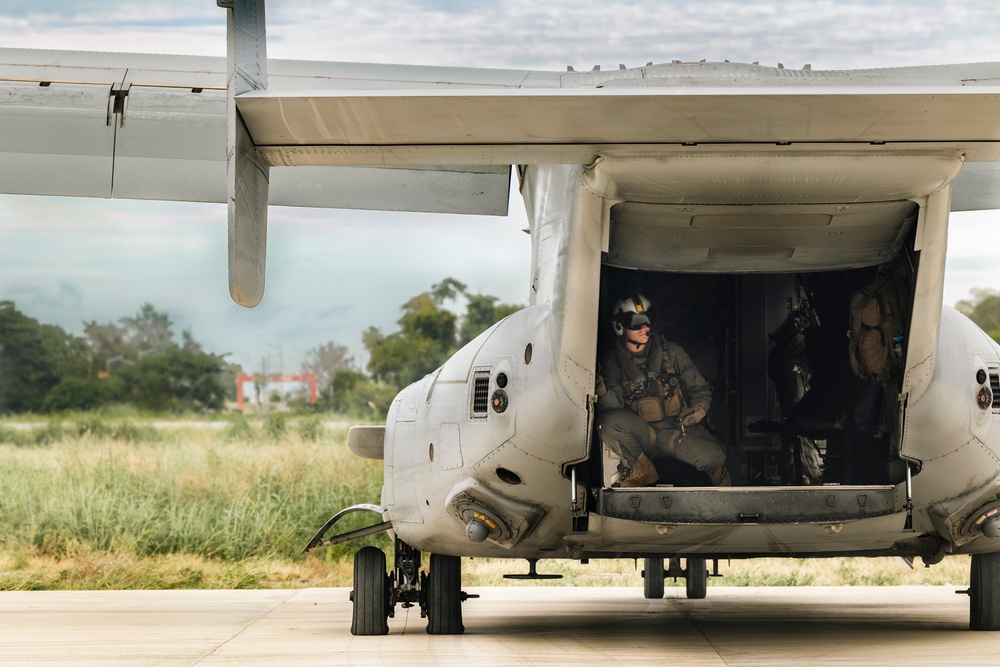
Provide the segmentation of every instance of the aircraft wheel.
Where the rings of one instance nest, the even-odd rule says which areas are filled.
[[[426,595],[428,623],[427,630],[428,634],[462,634],[464,630],[461,606],[462,597],[461,586],[461,561],[459,557],[431,554],[428,575],[426,581],[427,588]]]
[[[663,597],[664,593],[664,559],[661,557],[650,557],[644,559],[643,583],[644,591],[644,597],[647,599],[659,599]]]
[[[707,580],[708,576],[706,560],[702,558],[688,558],[686,572],[686,594],[688,599],[702,599],[706,597],[707,593]]]
[[[974,554],[971,559],[970,604],[970,628],[974,630],[1000,630],[1000,553]]]
[[[378,548],[371,546],[365,546],[356,553],[354,561],[354,589],[351,595],[353,603],[353,613],[351,631],[352,635],[388,635],[387,619],[389,612],[389,588],[385,554]]]

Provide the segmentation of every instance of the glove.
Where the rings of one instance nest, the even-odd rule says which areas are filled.
[[[600,398],[607,394],[607,389],[603,379],[602,375],[598,374],[596,379],[595,390],[596,396]]]
[[[698,423],[704,419],[707,414],[706,409],[702,406],[696,404],[682,410],[678,417],[679,423],[685,427],[691,426]]]

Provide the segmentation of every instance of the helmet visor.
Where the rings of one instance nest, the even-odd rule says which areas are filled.
[[[621,314],[622,325],[629,330],[638,330],[645,326],[646,327],[652,327],[652,323],[651,319],[647,314],[643,313],[626,312]]]

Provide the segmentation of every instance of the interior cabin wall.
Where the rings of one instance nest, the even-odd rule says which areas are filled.
[[[614,304],[624,295],[640,292],[651,300],[655,309],[655,332],[682,346],[714,389],[708,420],[711,428],[727,447],[729,468],[735,485],[774,485],[782,483],[780,430],[785,424],[767,362],[775,346],[772,336],[795,308],[811,307],[813,326],[805,332],[811,376],[809,390],[796,410],[800,420],[825,452],[824,483],[887,483],[895,481],[889,460],[893,455],[897,407],[891,404],[899,389],[861,380],[852,373],[848,356],[851,297],[879,275],[880,267],[797,274],[707,274],[651,272],[603,266],[601,284],[599,347],[615,343],[610,323]],[[676,461],[656,461],[668,484],[704,485],[704,476]],[[912,253],[904,251],[896,260],[912,281]],[[856,424],[863,424],[864,437],[856,435]]]

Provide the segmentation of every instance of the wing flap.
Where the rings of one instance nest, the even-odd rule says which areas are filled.
[[[114,146],[114,127],[108,126],[109,84],[71,83],[42,86],[38,82],[0,81],[0,97],[6,101],[0,105],[0,185],[5,193],[107,197],[111,196]]]
[[[127,106],[116,130],[113,197],[118,198],[224,202],[226,194],[226,94],[224,90],[140,85],[133,84],[128,88]]]

